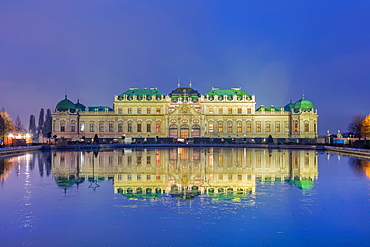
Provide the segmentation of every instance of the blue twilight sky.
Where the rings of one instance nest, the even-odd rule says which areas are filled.
[[[247,93],[256,95],[257,106],[266,105],[284,106],[292,99],[294,103],[304,95],[319,111],[319,134],[324,134],[328,128],[331,132],[346,131],[350,119],[357,113],[369,114],[370,66],[370,1],[205,1],[177,0],[155,1],[95,0],[87,1],[49,0],[21,1],[0,1],[0,107],[4,107],[15,120],[18,113],[27,129],[30,114],[35,114],[37,121],[40,108],[53,108],[66,94],[75,103],[79,97],[80,102],[88,106],[97,105],[112,106],[114,97],[132,87],[147,88],[156,87],[166,95],[177,87],[178,77],[182,86],[188,85],[191,77],[193,88],[205,94],[213,87],[223,88],[240,87]]]

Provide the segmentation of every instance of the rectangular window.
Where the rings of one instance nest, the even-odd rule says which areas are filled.
[[[151,163],[151,156],[147,156],[147,165],[150,165]]]
[[[149,133],[151,132],[151,124],[149,123],[148,122],[146,131]]]
[[[142,124],[140,123],[138,123],[137,126],[137,132],[141,132],[142,131],[141,128]]]
[[[258,122],[256,124],[256,132],[261,132],[261,124],[262,123]]]
[[[123,113],[122,108],[118,108],[118,114],[122,114]]]
[[[213,108],[209,108],[209,113],[212,114],[214,113]]]
[[[228,124],[228,132],[231,133],[233,128],[233,125],[230,121]]]
[[[151,114],[151,108],[147,108],[147,114]]]
[[[118,132],[123,132],[123,124],[122,123],[118,123]]]
[[[232,114],[232,108],[228,108],[228,114]]]
[[[128,127],[127,131],[130,132],[132,132],[132,123],[128,123]]]
[[[280,123],[279,122],[275,122],[275,132],[280,132]]]
[[[118,156],[118,164],[121,165],[122,163],[122,156]]]
[[[84,132],[85,130],[85,125],[86,124],[82,123],[80,125],[80,132]]]
[[[246,130],[247,132],[251,132],[252,126],[251,122],[249,120],[247,123]]]
[[[251,108],[247,108],[247,114],[251,114]]]
[[[209,131],[210,133],[214,131],[214,124],[213,123],[209,123]]]
[[[242,114],[242,108],[238,108],[237,110],[238,114]]]
[[[160,124],[156,124],[156,130],[157,134],[159,132],[161,132],[161,125]]]
[[[218,124],[218,132],[221,133],[223,132],[223,124],[224,123],[220,122]]]
[[[128,108],[128,114],[132,114],[132,108]]]
[[[137,177],[137,181],[141,181],[141,174],[138,174]]]
[[[127,180],[130,180],[128,181],[132,180],[132,175],[130,174],[127,175]]]
[[[242,132],[242,123],[237,123],[237,132]]]
[[[316,124],[316,123],[314,123],[314,132],[316,132],[316,127],[317,129]]]
[[[218,112],[219,114],[223,114],[223,108],[218,108]]]
[[[142,164],[142,156],[137,156],[137,164],[140,165]]]
[[[266,128],[266,132],[270,132],[271,130],[271,126],[270,122],[266,122],[265,125],[266,123],[265,130]]]
[[[137,108],[137,114],[141,114],[142,113],[141,108]]]
[[[305,132],[309,132],[309,123],[307,122],[304,124]]]
[[[156,114],[160,114],[161,112],[161,108],[156,108]]]
[[[132,157],[130,156],[128,156],[127,161],[127,163],[129,166],[132,165]]]
[[[149,180],[147,181],[151,180],[151,175],[147,175],[146,178],[146,180]]]
[[[294,131],[297,132],[298,132],[299,126],[298,127],[298,123],[296,120],[294,123]]]
[[[109,123],[109,132],[113,132],[114,131],[113,124],[114,123]]]
[[[61,123],[60,126],[60,131],[63,132],[65,131],[65,123]]]
[[[104,124],[103,123],[99,123],[99,132],[104,132]]]
[[[89,127],[90,131],[90,132],[94,132],[94,123],[90,123]]]
[[[71,132],[75,132],[75,123],[71,123]]]
[[[285,127],[285,131],[289,132],[289,122],[287,121],[284,122]]]

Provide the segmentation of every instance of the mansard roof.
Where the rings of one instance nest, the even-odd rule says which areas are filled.
[[[190,87],[178,87],[178,88],[172,91],[169,95],[172,98],[182,97],[184,96],[197,98],[200,97],[201,94],[197,91]]]
[[[265,110],[263,111],[269,112],[273,111],[278,112],[282,111],[282,108],[280,107],[271,106],[267,107],[263,106],[261,106],[255,111],[260,111]]]
[[[164,94],[161,92],[156,88],[146,89],[130,88],[130,89],[123,93],[119,95],[118,96],[119,101],[120,100],[126,97],[127,97],[128,100],[132,100],[134,95],[135,96],[137,100],[141,100],[145,98],[148,100],[154,99],[160,99],[164,97]]]
[[[232,88],[228,90],[221,90],[217,88],[212,88],[212,90],[206,93],[205,96],[212,97],[216,95],[223,98],[224,97],[226,96],[230,101],[235,94],[240,100],[245,94],[247,100],[249,100],[252,98],[251,95],[250,95],[245,92],[240,89],[242,88]]]
[[[89,110],[87,111],[92,112],[96,112],[94,111],[102,112],[109,111],[113,111],[113,109],[109,107],[105,106],[91,106],[86,108]]]

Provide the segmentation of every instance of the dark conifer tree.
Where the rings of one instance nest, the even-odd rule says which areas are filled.
[[[29,133],[33,136],[31,137],[35,138],[37,133],[35,121],[35,117],[32,113],[30,116],[29,127]]]
[[[45,123],[44,121],[42,132],[43,132],[43,136],[47,138],[51,138],[52,128],[52,123],[51,110],[49,109],[48,108],[45,116]]]
[[[44,121],[44,110],[45,109],[41,108],[39,116],[39,120],[37,128],[37,134],[42,134],[42,132]]]

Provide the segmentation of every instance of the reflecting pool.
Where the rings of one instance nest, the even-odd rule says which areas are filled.
[[[289,150],[230,148],[174,148],[170,149],[129,149],[91,150],[68,152],[46,152],[30,154],[0,160],[0,246],[269,246],[278,244],[288,246],[368,246],[370,242],[370,161],[323,152],[309,150]]]

